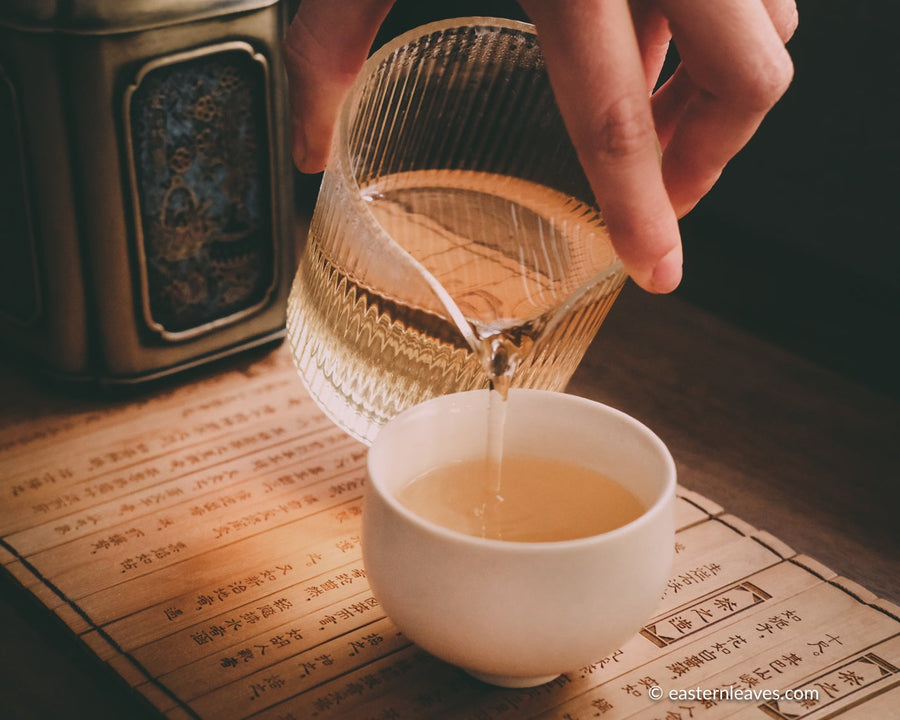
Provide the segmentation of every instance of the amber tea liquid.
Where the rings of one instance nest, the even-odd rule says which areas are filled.
[[[416,514],[438,525],[473,536],[520,542],[544,542],[570,540],[607,532],[637,519],[644,511],[644,507],[631,492],[615,481],[598,472],[569,462],[536,456],[504,455],[501,470],[501,494],[499,499],[493,495],[493,469],[484,460],[476,459],[436,467],[413,479],[397,493],[398,500]]]

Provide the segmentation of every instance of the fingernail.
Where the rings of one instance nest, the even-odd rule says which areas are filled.
[[[673,291],[679,284],[682,278],[683,256],[681,246],[674,248],[670,251],[658,261],[653,270],[650,283],[653,292],[662,293],[667,293]]]

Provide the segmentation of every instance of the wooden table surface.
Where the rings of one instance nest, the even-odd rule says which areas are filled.
[[[623,292],[568,390],[604,402],[630,413],[654,429],[669,446],[675,458],[681,484],[723,505],[728,511],[892,602],[900,603],[900,579],[897,484],[900,461],[900,408],[895,400],[877,394],[738,329],[675,296],[650,296],[629,285]],[[0,575],[0,718],[137,718],[157,716],[73,640],[65,628],[9,579]],[[0,383],[0,425],[39,413],[57,413],[101,402],[98,398],[69,393],[42,380],[10,362],[3,361]],[[222,364],[202,372],[220,372]]]

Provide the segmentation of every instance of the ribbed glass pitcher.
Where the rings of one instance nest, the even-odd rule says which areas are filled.
[[[343,107],[305,249],[288,302],[288,334],[298,372],[323,411],[350,434],[368,445],[386,420],[407,407],[439,394],[494,386],[502,390],[512,385],[563,391],[626,278],[556,106],[532,25],[488,18],[463,18],[426,25],[397,38],[370,57]]]

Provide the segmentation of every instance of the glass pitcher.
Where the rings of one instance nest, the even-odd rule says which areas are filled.
[[[297,369],[313,398],[330,418],[351,435],[369,445],[383,422],[407,407],[437,395],[492,386],[564,389],[626,279],[554,101],[533,26],[509,20],[465,18],[429,24],[400,36],[370,57],[343,107],[304,252],[288,302],[288,335]]]

